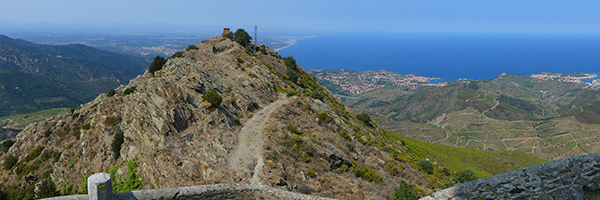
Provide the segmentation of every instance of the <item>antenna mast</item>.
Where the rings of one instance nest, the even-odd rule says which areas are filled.
[[[254,37],[254,44],[253,51],[256,52],[257,38],[257,27],[255,24]]]

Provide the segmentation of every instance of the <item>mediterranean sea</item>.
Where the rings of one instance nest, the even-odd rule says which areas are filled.
[[[490,79],[503,73],[525,75],[547,72],[567,74],[572,73],[593,73],[600,74],[600,35],[572,34],[496,34],[444,33],[339,33],[302,39],[291,46],[277,51],[283,56],[293,56],[301,67],[305,69],[347,69],[356,71],[385,70],[403,74],[412,74],[429,77],[442,78],[438,81],[455,80],[460,78],[477,79]]]

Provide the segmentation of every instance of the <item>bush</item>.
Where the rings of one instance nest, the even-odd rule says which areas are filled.
[[[223,36],[223,37],[233,40],[233,36],[234,36],[232,32],[229,32],[229,33]]]
[[[87,124],[82,125],[82,129],[87,130],[89,130],[91,127],[90,123],[85,123]]]
[[[112,146],[113,156],[116,161],[120,156],[121,145],[124,143],[124,136],[122,131],[120,130],[118,130],[114,135]]]
[[[394,189],[393,196],[394,196],[396,200],[416,200],[420,198],[421,197],[421,193],[414,184],[410,183],[405,182],[407,181],[401,180],[399,186]]]
[[[187,51],[199,49],[199,47],[195,45],[189,45],[185,50]]]
[[[423,159],[417,163],[417,165],[422,171],[428,174],[433,174],[434,170],[434,166],[430,161]]]
[[[112,88],[108,90],[106,94],[108,96],[106,97],[111,97],[115,95],[116,94],[116,90],[113,88]]]
[[[79,117],[80,113],[74,113],[72,116],[72,118],[73,120]]]
[[[172,57],[167,58],[167,60],[175,58],[179,58],[183,57],[183,51],[179,51],[175,53],[171,56]]]
[[[39,187],[39,191],[36,193],[36,197],[41,198],[46,198],[53,197],[58,195],[58,192],[56,191],[56,187],[54,182],[48,179],[43,179]]]
[[[233,40],[238,43],[244,47],[248,47],[248,46],[251,42],[252,38],[250,36],[245,30],[240,28],[241,29],[237,29],[233,35]]]
[[[332,120],[331,119],[327,113],[326,112],[322,112],[318,114],[318,116],[319,120],[324,121],[322,122],[328,123]]]
[[[455,175],[453,179],[453,181],[459,184],[465,183],[470,181],[478,179],[478,176],[472,170],[468,169],[464,169],[455,173]]]
[[[125,96],[130,94],[136,91],[136,86],[132,86],[132,87],[125,89],[123,93]]]
[[[10,154],[5,157],[4,166],[3,166],[5,170],[10,170],[18,161],[18,159],[11,154]]]
[[[31,152],[24,158],[23,157],[23,162],[28,162],[40,156],[45,147],[44,146],[40,146],[38,147]]]
[[[148,70],[153,76],[154,74],[154,72],[162,69],[163,65],[165,64],[167,60],[164,58],[160,56],[156,56],[150,66]]]
[[[313,169],[309,168],[306,170],[306,175],[310,177],[315,177],[315,175]]]
[[[211,105],[212,106],[216,106],[220,105],[222,101],[222,97],[215,91],[213,90],[209,90],[207,93],[202,96],[202,100],[205,101],[209,102]]]
[[[366,113],[362,113],[358,115],[357,114],[357,119],[363,122],[364,123],[368,126],[372,126],[371,121],[371,120],[370,116]]]
[[[324,96],[318,91],[314,90],[314,92],[313,90],[310,96],[312,97],[310,98],[316,99],[323,100]]]
[[[289,56],[284,58],[284,62],[286,66],[287,67],[293,70],[296,70],[297,68],[296,60],[291,56]]]
[[[2,150],[4,153],[8,152],[8,151],[10,148],[11,147],[14,145],[15,141],[13,140],[6,140],[2,142]]]
[[[352,139],[351,138],[347,131],[343,130],[339,132],[339,135],[345,139],[348,140]]]
[[[44,132],[44,137],[49,137],[52,133],[53,132],[49,129],[46,129]]]
[[[302,135],[303,133],[297,129],[294,125],[290,124],[288,124],[287,126],[286,124],[286,129],[292,133],[293,134]]]

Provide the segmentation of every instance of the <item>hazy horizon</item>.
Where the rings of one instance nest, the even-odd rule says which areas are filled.
[[[71,0],[52,1],[36,0],[12,1],[0,0],[0,34],[8,30],[56,31],[147,31],[189,31],[210,31],[224,27],[252,29],[255,24],[268,32],[317,32],[321,33],[340,32],[446,32],[481,33],[600,33],[600,15],[594,10],[600,6],[600,2],[592,1],[563,2],[535,0],[526,2],[513,0],[503,1],[437,1],[433,2],[415,1],[379,1],[375,2],[355,1],[259,1],[250,3],[243,1],[182,1],[174,2],[153,0],[149,1],[134,0],[125,2],[112,0],[97,2],[86,2]]]

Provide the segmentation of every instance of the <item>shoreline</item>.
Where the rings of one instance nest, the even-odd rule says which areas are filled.
[[[291,39],[292,41],[291,43],[285,46],[275,49],[276,52],[280,50],[282,50],[289,47],[293,45],[299,40],[315,37],[317,37],[326,35],[328,34],[323,34],[321,35],[311,35],[302,37],[295,39]]]

